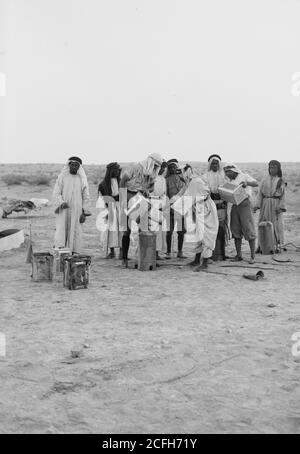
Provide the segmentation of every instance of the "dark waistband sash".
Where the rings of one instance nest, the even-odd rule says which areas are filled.
[[[282,197],[277,196],[273,196],[267,197],[269,196],[263,196],[263,198],[268,199],[279,199]]]

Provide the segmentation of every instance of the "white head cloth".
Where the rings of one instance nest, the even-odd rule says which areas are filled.
[[[82,189],[82,191],[85,187],[88,191],[88,182],[86,174],[84,169],[82,165],[81,164],[77,173],[80,177],[81,181]],[[59,176],[58,177],[59,179],[63,178],[66,175],[70,174],[70,170],[69,165],[70,160],[68,160],[68,161],[64,167],[63,168]]]
[[[224,165],[224,171],[228,170],[232,170],[234,172],[238,174],[241,174],[242,172],[238,167],[238,166],[233,163],[229,162]]]
[[[149,155],[147,159],[141,162],[142,168],[143,166],[144,174],[147,176],[152,176],[154,172],[154,166],[156,165],[161,166],[163,162],[162,156],[157,153],[153,153]]]
[[[225,183],[225,175],[223,171],[222,165],[222,161],[216,156],[212,156],[208,163],[208,170],[205,176],[204,177],[205,182],[207,183],[212,193],[218,193],[218,189]],[[214,160],[218,161],[219,165],[219,171],[215,172],[211,170],[211,165]]]

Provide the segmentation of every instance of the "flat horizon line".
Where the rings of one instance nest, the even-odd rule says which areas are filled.
[[[67,163],[65,162],[0,162],[0,165],[64,165]],[[265,164],[269,162],[270,161],[232,161],[238,164]],[[185,160],[180,160],[177,162],[182,163],[192,163],[207,164],[207,161]],[[103,166],[107,165],[108,161],[104,163],[83,163],[83,166]],[[300,164],[300,160],[298,161],[280,161],[282,165],[283,164]],[[142,161],[117,161],[118,163],[123,164],[131,164],[140,162]],[[223,163],[229,162],[224,160]]]

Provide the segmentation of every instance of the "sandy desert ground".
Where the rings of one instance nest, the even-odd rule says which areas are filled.
[[[176,267],[176,258],[153,273],[121,269],[119,260],[105,260],[99,248],[94,214],[85,225],[85,252],[93,256],[90,289],[71,292],[52,283],[35,283],[30,280],[31,268],[25,261],[27,243],[17,250],[0,253],[0,332],[5,333],[7,341],[7,356],[0,359],[1,382],[0,395],[0,433],[7,433],[300,433],[300,359],[292,355],[292,335],[300,330],[299,250],[291,246],[280,258],[291,258],[291,263],[278,264],[269,257],[259,256],[253,270],[265,269],[266,279],[259,282],[247,281],[241,276],[252,269],[228,267],[228,262],[212,265],[209,273],[194,273],[183,264]],[[53,179],[61,166],[0,166],[0,179],[5,175],[23,173],[34,175],[44,172],[51,175],[51,185],[9,185],[0,181],[0,201],[2,205],[10,198],[28,199],[35,197],[51,199]],[[300,246],[300,164],[284,165],[286,178],[289,183],[286,222],[286,241]],[[51,250],[55,224],[53,208],[49,206],[31,215],[35,251]],[[28,233],[27,217],[20,213],[0,220],[0,229],[19,228]],[[96,200],[96,186],[100,173],[99,168],[90,166],[88,170],[93,207]],[[266,166],[252,164],[244,167],[258,177],[262,176]],[[81,351],[78,359],[70,357],[73,350]],[[192,250],[187,245],[186,252],[192,258]],[[233,254],[232,242],[227,253]]]

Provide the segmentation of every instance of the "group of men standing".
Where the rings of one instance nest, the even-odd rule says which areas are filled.
[[[159,154],[153,153],[145,160],[131,166],[123,171],[118,163],[114,162],[107,165],[105,179],[99,184],[97,206],[99,213],[97,217],[97,227],[100,232],[101,246],[105,251],[107,258],[115,258],[115,248],[120,248],[120,256],[124,267],[128,267],[128,256],[133,224],[126,212],[138,195],[149,201],[159,201],[160,220],[155,230],[157,238],[157,259],[161,259],[161,253],[165,251],[165,259],[171,258],[172,240],[176,231],[177,237],[177,259],[185,259],[183,252],[184,241],[187,230],[188,219],[193,219],[193,240],[195,244],[195,258],[190,264],[196,272],[207,269],[210,260],[226,260],[226,244],[231,236],[235,239],[236,253],[233,261],[242,261],[242,241],[244,237],[249,243],[251,255],[250,264],[255,263],[256,243],[256,229],[253,212],[261,208],[260,220],[273,220],[278,248],[283,242],[283,228],[282,215],[285,210],[285,184],[283,180],[281,166],[278,161],[270,161],[268,176],[261,182],[257,204],[253,204],[252,195],[252,188],[259,186],[258,182],[249,175],[243,172],[233,163],[222,165],[221,157],[215,154],[209,157],[207,172],[202,176],[196,176],[188,163],[182,168],[175,158],[165,162]],[[75,254],[81,251],[82,225],[90,214],[87,208],[89,197],[88,184],[80,157],[71,157],[57,180],[54,191],[55,211],[57,218],[55,241],[55,247],[69,247]],[[239,205],[230,206],[221,196],[219,190],[227,182],[244,187],[248,197]],[[140,219],[136,219],[136,228],[141,229]],[[189,201],[186,206],[185,200]]]

